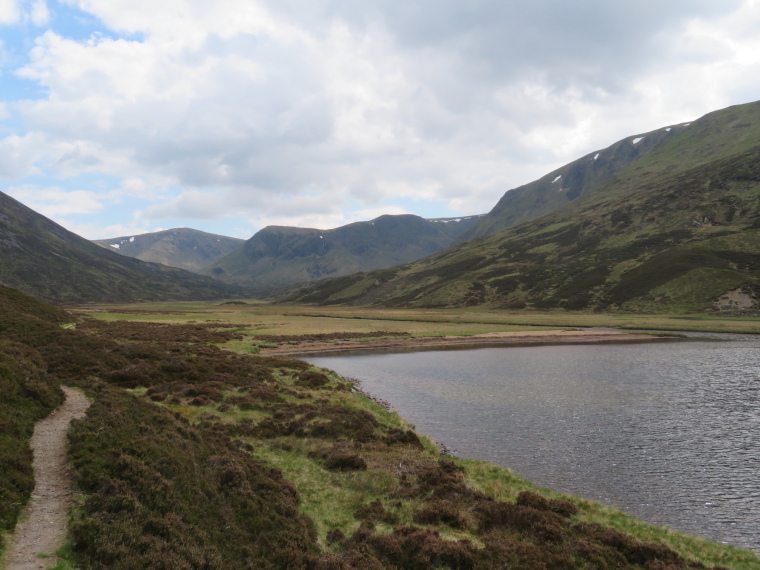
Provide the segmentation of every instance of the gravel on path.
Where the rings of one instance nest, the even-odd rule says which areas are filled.
[[[90,403],[83,393],[64,386],[66,401],[57,409],[36,424],[31,442],[35,485],[30,501],[26,508],[23,522],[17,525],[8,553],[6,570],[27,570],[47,568],[56,564],[55,550],[61,546],[65,538],[67,517],[72,495],[72,477],[67,461],[67,430],[72,419],[83,417]]]

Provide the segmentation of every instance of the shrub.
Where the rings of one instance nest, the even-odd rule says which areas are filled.
[[[169,412],[148,402],[113,389],[104,389],[92,406],[87,419],[76,422],[71,433],[71,455],[79,488],[89,496],[71,530],[75,562],[83,567],[138,568],[243,568],[302,568],[312,563],[317,552],[315,535],[312,524],[296,511],[296,490],[279,473],[263,467],[224,438],[200,432]],[[144,436],[145,425],[153,428],[149,438]]]
[[[0,340],[0,437],[0,528],[0,532],[11,531],[15,526],[24,504],[28,501],[34,486],[30,442],[35,422],[48,414],[64,400],[64,395],[57,380],[46,372],[39,354],[25,345]],[[0,536],[0,549],[3,540]]]

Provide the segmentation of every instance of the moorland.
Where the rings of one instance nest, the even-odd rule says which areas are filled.
[[[555,314],[484,313],[479,320],[470,312],[442,315],[432,311],[372,313],[361,319],[343,310],[314,316],[314,308],[232,303],[174,303],[86,307],[64,311],[4,288],[3,377],[13,398],[3,403],[5,416],[14,409],[14,437],[3,440],[4,467],[3,520],[10,531],[31,488],[27,438],[34,421],[61,401],[60,384],[77,386],[94,400],[87,418],[73,424],[70,453],[78,495],[58,568],[387,568],[698,568],[702,567],[755,568],[760,563],[753,553],[646,524],[598,503],[538,488],[507,470],[487,463],[444,456],[438,446],[396,415],[366,396],[352,381],[294,359],[257,355],[267,344],[307,342],[318,334],[334,340],[423,335],[458,335],[557,329],[550,321],[569,317]],[[725,328],[748,325],[739,318],[714,323]],[[667,319],[656,316],[640,321],[665,326]],[[711,327],[708,321],[692,320],[693,327]]]
[[[64,401],[63,385],[82,390],[92,401],[86,417],[71,424],[69,454],[76,496],[56,568],[175,569],[540,568],[760,568],[757,554],[645,524],[599,503],[539,488],[496,465],[453,457],[361,389],[361,384],[282,353],[438,342],[553,341],[582,336],[584,326],[623,330],[593,333],[609,340],[628,333],[655,335],[684,331],[760,333],[760,102],[717,111],[696,121],[625,139],[507,193],[488,215],[467,217],[467,226],[444,228],[442,220],[406,219],[425,231],[411,232],[402,215],[349,228],[396,235],[412,252],[402,260],[390,254],[374,232],[340,241],[337,232],[269,228],[224,256],[204,275],[117,254],[110,239],[103,248],[70,232],[0,192],[0,422],[0,553],[4,552],[35,484],[29,441],[35,423]],[[197,233],[179,240],[142,242],[127,235],[118,244],[162,255],[180,243],[199,244]],[[256,274],[277,267],[266,287],[279,305],[248,299],[264,285],[255,283]],[[199,267],[211,258],[175,251],[174,261]]]

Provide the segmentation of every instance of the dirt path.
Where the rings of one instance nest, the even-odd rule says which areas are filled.
[[[89,405],[87,397],[79,391],[63,387],[67,400],[48,416],[36,424],[31,443],[34,455],[33,460],[35,487],[25,513],[28,518],[17,526],[8,554],[6,570],[26,570],[46,568],[56,563],[54,551],[61,546],[65,535],[68,509],[71,498],[71,475],[68,468],[66,452],[68,427],[72,419],[83,417]]]
[[[613,330],[605,331],[551,330],[547,331],[527,331],[486,333],[469,336],[417,337],[397,337],[365,341],[343,340],[330,342],[320,341],[307,341],[296,344],[283,344],[276,347],[262,347],[260,354],[265,356],[286,355],[300,355],[316,353],[356,350],[400,348],[419,348],[444,346],[497,344],[552,343],[603,342],[625,342],[651,340],[666,338],[651,335],[628,333]]]

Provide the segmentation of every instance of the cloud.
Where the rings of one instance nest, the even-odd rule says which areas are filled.
[[[87,222],[83,223],[73,219],[62,216],[57,216],[52,219],[64,227],[83,238],[93,240],[104,239],[108,239],[116,237],[140,235],[146,233],[160,231],[165,228],[158,227],[154,227],[150,229],[136,222],[130,222],[114,224],[104,224],[96,222]]]
[[[67,36],[65,26],[37,34],[27,60],[15,73],[45,90],[42,97],[7,103],[24,126],[0,140],[0,176],[20,182],[32,174],[49,176],[52,185],[87,172],[123,179],[118,189],[87,188],[105,207],[129,197],[143,202],[139,215],[147,221],[247,219],[253,224],[284,223],[328,226],[380,211],[405,211],[398,200],[447,204],[453,215],[487,212],[506,190],[524,184],[581,155],[631,134],[694,118],[710,110],[756,97],[760,50],[757,9],[749,2],[700,0],[642,1],[635,4],[590,0],[579,4],[553,0],[480,1],[446,0],[339,2],[332,0],[221,0],[212,4],[198,0],[150,1],[62,0],[101,23],[104,31],[83,40]],[[40,26],[52,18],[43,0],[18,3],[0,0],[0,22],[29,18]]]
[[[31,22],[36,26],[44,26],[50,22],[50,13],[47,4],[45,0],[35,0],[31,5],[29,15]]]
[[[52,218],[74,214],[92,214],[98,212],[103,208],[102,197],[94,192],[83,190],[68,191],[58,187],[46,187],[42,188],[30,185],[12,186],[5,192],[44,216]]]
[[[11,24],[17,22],[20,18],[19,0],[0,0],[0,24]]]
[[[39,171],[35,164],[41,157],[40,150],[45,147],[44,136],[35,133],[31,133],[23,136],[10,135],[0,140],[0,179],[18,179],[35,174]]]
[[[49,23],[50,19],[50,14],[46,0],[0,0],[0,25],[6,25],[15,24],[24,21],[32,23],[35,26],[43,26]]]

